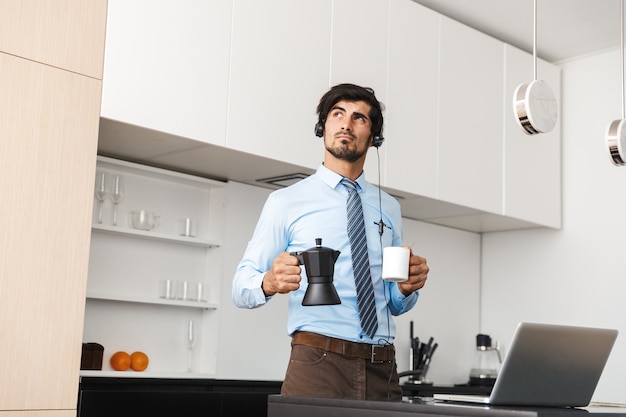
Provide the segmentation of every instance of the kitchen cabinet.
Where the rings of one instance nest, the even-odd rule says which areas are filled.
[[[101,94],[106,8],[107,0],[31,1],[3,0],[0,5],[0,164],[2,171],[0,178],[0,248],[0,330],[0,355],[2,362],[0,376],[0,413],[3,417],[24,416],[70,417],[76,415],[76,395],[79,369],[87,268],[92,183],[96,152]]]
[[[226,105],[228,97],[228,85],[232,0],[209,1],[197,0],[170,0],[155,2],[148,0],[129,1],[119,0],[108,0],[108,10],[101,113],[103,117],[168,133],[203,142],[224,145],[226,132]],[[157,153],[169,151],[173,149],[156,147],[153,140],[152,146],[144,151],[151,156]]]
[[[332,9],[330,84],[352,83],[373,88],[376,92],[377,98],[382,101],[386,101],[388,17],[389,0],[335,0]]]
[[[439,14],[411,1],[390,0],[389,19],[395,23],[389,26],[387,94],[385,128],[387,138],[383,146],[385,150],[385,172],[383,184],[391,188],[429,197],[436,198],[437,162],[437,116],[439,65]]]
[[[387,99],[387,90],[388,18],[389,0],[338,0],[333,2],[331,36],[330,86],[342,83],[350,83],[372,88],[375,92],[377,99],[384,104]],[[364,168],[368,180],[375,184],[379,183],[378,173],[379,169],[377,151],[380,155],[380,182],[384,184],[386,142],[378,149],[370,147]],[[325,91],[321,89],[318,93],[317,101]],[[383,130],[383,137],[387,134]]]
[[[534,77],[534,62],[532,56],[509,45],[505,45],[505,79],[506,83],[503,107],[505,111],[504,157],[504,214],[509,217],[523,219],[546,227],[561,228],[561,124],[559,119],[553,130],[547,133],[532,135],[525,134],[519,126],[513,111],[513,96],[517,85],[533,82]],[[561,106],[560,68],[539,59],[537,65],[537,77],[547,82],[557,98],[557,103]]]
[[[372,87],[385,106],[385,142],[378,150],[371,148],[365,166],[367,177],[402,199],[403,213],[408,217],[476,232],[560,225],[560,163],[554,159],[560,151],[560,129],[523,141],[511,110],[512,92],[519,82],[530,82],[531,55],[509,47],[501,42],[409,0],[306,0],[297,3],[281,0],[258,3],[252,0],[227,0],[208,5],[187,0],[179,11],[170,11],[170,2],[131,5],[113,0],[110,6],[102,113],[105,128],[100,143],[101,153],[171,167],[182,171],[249,183],[269,177],[312,172],[324,158],[321,139],[314,136],[317,102],[329,86],[346,81]],[[542,62],[553,86],[558,90],[560,75],[558,67]],[[206,27],[189,16],[221,16],[220,23]],[[185,27],[168,36],[161,31],[163,21],[171,27],[201,25],[198,33]],[[199,60],[191,50],[211,51],[210,72],[203,53]],[[531,173],[525,166],[532,155],[534,168]],[[543,200],[543,207],[531,201]]]
[[[400,142],[391,140],[386,143],[386,186],[391,189],[454,204],[437,210],[422,201],[406,196],[402,201],[405,207],[417,206],[422,217],[434,222],[479,231],[498,230],[498,224],[518,222],[520,228],[525,222],[555,228],[560,227],[560,123],[551,132],[529,137],[519,127],[512,111],[512,96],[518,84],[533,81],[533,56],[489,37],[412,2],[390,1],[390,19],[396,23],[389,28],[389,65],[387,119],[387,136],[401,138]],[[560,102],[560,69],[556,66],[539,59],[539,72],[554,90],[556,98]],[[413,175],[406,175],[408,166]]]
[[[103,52],[105,33],[105,22],[107,10],[107,0],[86,1],[82,0],[66,0],[61,3],[46,1],[32,1],[26,2],[5,0],[0,3],[0,51],[41,63],[102,80]]]
[[[446,201],[492,213],[503,213],[503,134],[504,114],[510,115],[510,105],[503,109],[504,49],[503,43],[464,25],[441,16],[440,48],[438,122],[437,198]]]
[[[138,377],[167,375],[193,377],[210,375],[215,372],[216,331],[217,317],[213,313],[218,306],[222,270],[221,247],[223,228],[224,183],[194,176],[100,156],[97,165],[98,173],[104,173],[110,181],[118,175],[122,180],[125,193],[117,208],[117,225],[112,224],[114,206],[108,197],[103,201],[102,224],[98,223],[99,215],[99,201],[94,201],[93,225],[90,249],[84,336],[84,342],[97,342],[104,346],[103,371],[82,371],[83,375],[104,374]],[[150,363],[146,372],[121,372],[110,370],[109,357],[118,350],[129,352],[142,351],[149,355]],[[139,230],[133,227],[130,213],[139,210],[153,211],[159,219],[152,230]],[[194,323],[196,341],[191,353],[191,372],[187,369],[189,356],[186,338],[189,320]],[[166,280],[178,283],[179,291],[174,297],[165,297],[162,288]],[[187,233],[185,219],[191,219],[191,233]],[[186,281],[187,295],[183,296],[181,289]],[[197,294],[198,283],[202,286],[203,294]]]
[[[323,146],[320,139],[314,135],[314,126],[317,120],[316,107],[322,93],[328,89],[329,81],[331,30],[331,0],[304,0],[296,2],[288,0],[269,0],[261,2],[254,0],[238,0],[234,2],[233,22],[226,147],[313,169],[317,168],[323,158]]]
[[[0,377],[0,416],[42,415],[59,417],[75,415],[77,386],[80,358],[80,344],[83,321],[89,239],[89,230],[97,137],[101,83],[99,79],[50,66],[0,51],[0,101],[3,109],[0,113],[0,189],[2,193],[0,204],[0,291],[2,297],[0,304],[0,356],[3,362]],[[65,10],[59,6],[55,11],[62,14]]]
[[[182,416],[188,417],[197,416],[229,417],[233,416],[260,417],[267,417],[267,404],[268,396],[280,393],[282,381],[191,379],[125,379],[86,377],[81,377],[79,397],[78,417],[132,417],[148,415],[169,416],[175,417]]]

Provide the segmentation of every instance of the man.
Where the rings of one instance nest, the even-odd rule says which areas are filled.
[[[235,274],[233,285],[233,301],[238,307],[251,308],[262,306],[277,294],[289,294],[288,332],[292,337],[291,357],[281,391],[281,395],[378,400],[401,400],[402,394],[396,367],[394,346],[395,325],[391,316],[404,313],[414,306],[418,297],[417,291],[424,286],[429,270],[425,258],[410,254],[408,281],[402,282],[387,282],[381,278],[382,248],[389,246],[402,246],[402,222],[399,202],[365,180],[363,169],[368,148],[381,146],[383,125],[382,104],[376,99],[373,90],[350,84],[341,84],[333,87],[322,97],[317,108],[319,120],[315,128],[317,136],[323,137],[325,150],[323,163],[314,174],[289,187],[275,191],[268,197],[252,237]],[[306,286],[306,276],[292,252],[303,251],[315,246],[315,238],[321,238],[323,246],[341,252],[334,266],[334,282],[341,304],[317,306],[302,306]],[[354,235],[348,220],[351,210],[348,203],[355,189],[360,200],[352,205],[362,211],[367,247],[351,241]],[[359,262],[366,262],[365,267],[353,260],[353,252],[359,251],[358,246],[369,256],[359,257]],[[364,301],[372,297],[360,292],[362,287],[373,288],[373,303]]]

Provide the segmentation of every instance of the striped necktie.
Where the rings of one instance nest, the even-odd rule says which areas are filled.
[[[341,182],[348,189],[349,193],[347,201],[347,231],[349,236],[352,254],[352,259],[353,269],[357,293],[357,302],[362,328],[373,339],[378,327],[373,287],[371,277],[366,238],[364,221],[361,200],[357,190],[357,183],[343,177]]]

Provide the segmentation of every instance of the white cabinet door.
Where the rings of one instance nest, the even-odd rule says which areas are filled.
[[[121,0],[109,0],[101,116],[108,118],[218,145],[224,144],[227,97],[232,0],[216,1],[190,0],[168,0],[156,2],[148,0],[125,1]]]
[[[382,101],[386,99],[387,54],[388,22],[389,0],[336,0],[333,3],[332,28],[331,84],[346,83],[351,83],[373,88],[376,92],[378,99]]]
[[[320,139],[314,136],[317,103],[329,85],[331,17],[331,0],[305,0],[296,2],[288,0],[238,0],[234,2],[230,86],[228,101],[228,129],[226,147],[315,169],[323,160],[323,147]]]
[[[439,49],[439,15],[429,9],[411,1],[403,0],[390,0],[390,20],[395,23],[389,26],[387,98],[386,108],[385,177],[384,186],[428,197],[436,197],[437,123],[437,84],[439,69],[438,63]]]
[[[333,4],[332,23],[332,48],[330,72],[331,76],[331,85],[342,83],[351,83],[367,87],[373,88],[379,101],[385,104],[387,99],[387,86],[388,16],[389,0],[335,0]],[[368,180],[373,183],[378,183],[378,159],[376,148],[372,147],[369,151],[364,169]],[[386,143],[378,149],[381,160],[381,171],[384,172],[384,164]],[[381,183],[385,181],[381,172]],[[383,136],[387,135],[383,130]]]
[[[438,152],[438,199],[493,213],[501,214],[503,197],[503,116],[502,99],[503,95],[504,49],[503,43],[443,16],[441,22],[439,129]]]
[[[513,111],[513,94],[519,84],[532,82],[534,75],[532,55],[507,45],[505,49],[506,53],[506,89],[504,98],[505,118],[505,150],[504,154],[505,190],[504,215],[530,221],[539,225],[557,228],[561,227],[561,136],[559,119],[551,132],[533,135],[526,135],[518,124]],[[561,104],[560,83],[560,68],[540,60],[537,69],[537,78],[545,81],[554,93],[560,108]]]

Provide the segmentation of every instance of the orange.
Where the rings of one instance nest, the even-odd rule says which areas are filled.
[[[126,371],[130,367],[131,363],[131,356],[127,352],[119,351],[112,355],[110,359],[110,363],[113,369],[119,371]]]
[[[130,367],[135,371],[143,371],[147,368],[149,363],[149,358],[144,352],[139,351],[133,352],[130,356],[131,360]]]

